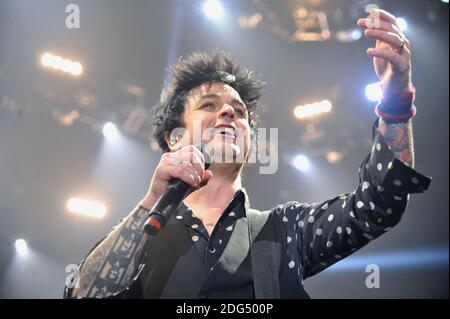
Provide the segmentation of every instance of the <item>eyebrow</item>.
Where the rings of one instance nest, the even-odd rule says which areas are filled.
[[[206,94],[200,98],[200,101],[206,99],[220,99],[221,97],[219,95],[215,94]],[[247,110],[248,110],[246,106],[242,101],[235,98],[232,99],[232,104],[238,104]]]

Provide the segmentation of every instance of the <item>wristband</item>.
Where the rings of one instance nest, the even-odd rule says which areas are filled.
[[[384,120],[392,122],[405,122],[414,117],[417,112],[416,108],[413,104],[415,100],[416,90],[412,85],[408,92],[403,93],[399,94],[391,94],[387,92],[383,92],[383,96],[380,101],[376,107],[375,112],[378,116]]]

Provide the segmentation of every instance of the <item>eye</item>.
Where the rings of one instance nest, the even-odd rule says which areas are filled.
[[[235,108],[235,112],[240,116],[243,117],[247,117],[248,114],[246,110],[239,108]]]
[[[199,107],[203,109],[206,108],[208,109],[215,108],[215,104],[210,102],[208,103],[203,104]]]

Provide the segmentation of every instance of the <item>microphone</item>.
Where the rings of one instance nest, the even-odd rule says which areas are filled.
[[[167,222],[178,207],[183,199],[187,196],[193,186],[177,178],[171,180],[166,190],[151,210],[148,219],[145,224],[144,231],[149,235],[155,235],[165,226]],[[205,170],[211,165],[211,154],[208,145],[199,144],[195,145],[202,153],[205,159]]]

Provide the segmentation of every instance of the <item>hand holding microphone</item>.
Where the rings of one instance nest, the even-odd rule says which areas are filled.
[[[153,235],[163,228],[170,217],[182,201],[188,194],[205,185],[212,176],[212,172],[208,169],[211,160],[208,147],[204,145],[188,145],[174,152],[164,153],[156,169],[148,192],[141,205],[151,210],[150,217],[145,226],[145,230],[148,234]]]

